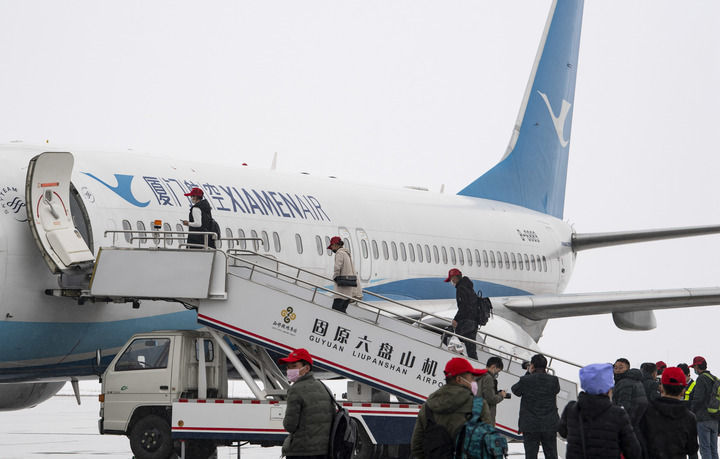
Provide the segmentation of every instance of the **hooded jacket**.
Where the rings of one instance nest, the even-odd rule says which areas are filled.
[[[335,412],[335,405],[328,391],[322,382],[316,380],[310,371],[292,384],[287,394],[287,402],[283,425],[284,429],[290,433],[282,445],[282,453],[287,456],[304,456],[325,455],[328,451],[330,433]]]
[[[650,401],[648,408],[640,424],[640,429],[645,439],[648,458],[657,459],[684,459],[688,456],[697,458],[698,445],[696,416],[690,412],[685,401],[664,397]]]
[[[446,384],[431,394],[419,412],[412,436],[411,445],[412,457],[416,459],[426,459],[423,446],[425,435],[424,431],[427,426],[426,414],[426,406],[432,410],[434,419],[437,424],[443,426],[455,440],[461,428],[470,417],[472,413],[473,395],[467,387],[456,384]],[[490,412],[486,401],[483,401],[483,409],[481,415],[481,421],[490,424]]]
[[[577,402],[570,402],[565,408],[561,417],[558,430],[560,435],[568,441],[565,459],[619,459],[621,451],[625,459],[640,459],[642,455],[641,448],[630,423],[630,419],[624,409],[614,405],[606,395],[594,395],[584,392],[580,392]],[[585,445],[585,455],[583,451],[583,437]],[[580,416],[582,416],[582,429],[580,422]],[[584,434],[581,438],[581,430]]]
[[[633,426],[637,427],[647,408],[648,402],[644,387],[642,383],[642,374],[640,370],[636,369],[629,369],[627,372],[616,375],[616,383],[613,390],[613,403],[624,408],[628,415]]]
[[[649,374],[641,370],[642,376],[642,382],[648,401],[656,399],[660,397],[659,386],[658,380],[651,374]]]

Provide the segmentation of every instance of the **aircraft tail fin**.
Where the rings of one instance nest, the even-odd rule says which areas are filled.
[[[570,137],[583,7],[583,0],[555,0],[552,5],[517,120],[505,155],[497,165],[463,189],[457,194],[495,200],[515,204],[561,218],[563,214]]]

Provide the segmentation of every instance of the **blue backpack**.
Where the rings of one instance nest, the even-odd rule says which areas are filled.
[[[485,423],[480,420],[480,416],[483,408],[483,397],[475,397],[473,401],[472,416],[465,424],[458,435],[456,442],[455,459],[487,459],[506,458],[508,451],[507,439],[490,425]]]

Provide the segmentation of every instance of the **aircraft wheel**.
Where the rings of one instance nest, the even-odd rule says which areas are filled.
[[[173,453],[173,442],[171,436],[170,426],[166,420],[159,416],[155,415],[148,415],[138,421],[133,427],[129,435],[131,450],[137,459],[166,459]]]

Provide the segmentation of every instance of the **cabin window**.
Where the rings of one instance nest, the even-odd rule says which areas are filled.
[[[378,245],[376,241],[377,240],[372,240],[371,245],[372,246],[373,258],[377,260],[379,258],[379,254]]]
[[[127,231],[131,231],[132,229],[130,222],[127,220],[122,220],[122,224],[123,230]],[[124,237],[126,241],[126,242],[130,243],[132,240],[132,233],[124,233]]]
[[[407,253],[405,245],[405,243],[401,242],[399,245],[400,250],[400,254],[402,261],[406,261],[407,259]]]
[[[325,236],[325,244],[326,252],[328,256],[332,256],[332,251],[329,247],[330,243],[330,238],[329,236]]]
[[[443,265],[448,263],[448,257],[446,248],[443,245],[441,248],[442,258]]]
[[[149,226],[153,234],[152,233],[153,242],[155,245],[159,245],[160,241],[159,233],[158,235],[157,233],[159,229],[155,227],[154,222],[149,222]]]
[[[166,245],[172,246],[174,241],[173,242],[172,235],[164,234],[163,237],[165,240]],[[172,228],[170,224],[166,222],[166,223],[163,224],[163,231],[166,232],[171,232]]]
[[[361,246],[362,256],[365,260],[366,259],[369,257],[369,252],[366,240],[365,239],[361,239]]]
[[[505,266],[509,271],[510,267],[510,262],[509,257],[507,252],[503,252],[503,258],[505,262]]]
[[[302,254],[303,252],[303,245],[301,236],[297,233],[295,235],[296,247],[298,254]],[[320,251],[321,253],[322,255],[322,251]]]
[[[546,257],[544,256],[542,256],[543,271],[546,272],[547,272],[548,268],[547,269],[547,264]]]
[[[318,255],[322,256],[323,254],[324,247],[322,242],[322,238],[318,235],[317,234],[315,238],[316,244],[316,249],[318,253]]]
[[[490,260],[490,264],[491,268],[495,268],[496,266],[496,262],[495,255],[493,251],[490,251],[489,254]]]
[[[496,253],[499,270],[503,268],[503,259],[500,251],[497,251]]]
[[[138,221],[137,224],[138,236],[140,239],[140,244],[146,244],[147,240],[146,239],[148,235],[143,232],[146,230],[145,225],[142,221]]]
[[[352,257],[352,254],[350,242],[347,238],[343,238],[343,246],[351,255]]]
[[[512,263],[512,268],[513,270],[517,270],[517,260],[515,255],[516,254],[511,252],[510,255]]]
[[[489,267],[489,261],[488,254],[486,250],[483,250],[482,255],[483,253],[483,261],[484,265],[486,268]]]
[[[469,266],[472,266],[473,262],[472,261],[472,255],[470,249],[466,249],[466,253],[467,261]]]
[[[251,230],[251,238],[255,239],[252,241],[255,253],[259,251],[259,241],[257,240],[258,236],[256,230]]]
[[[528,272],[530,269],[530,267],[529,258],[527,254],[524,254],[524,257],[525,267]]]
[[[409,243],[408,246],[409,253],[410,259],[411,262],[415,262],[416,257],[415,255],[415,251],[414,247],[412,243]]]
[[[248,241],[244,240],[246,236],[244,230],[239,228],[238,231],[238,238],[242,240],[239,241],[239,245],[242,250],[246,250],[247,248],[247,242]]]
[[[392,255],[393,259],[393,260],[397,261],[398,257],[398,255],[397,246],[395,242],[391,242]]]
[[[458,248],[458,260],[460,265],[464,265],[464,255],[463,250],[462,248]]]
[[[533,271],[535,271],[537,270],[535,256],[531,254],[530,256],[532,268]]]
[[[274,249],[276,253],[279,253],[281,250],[281,243],[279,235],[277,232],[273,232],[273,237]]]
[[[422,263],[423,261],[423,255],[422,248],[420,244],[418,244],[416,245],[417,253],[417,258],[419,263]]]
[[[478,249],[475,249],[474,252],[475,258],[475,262],[478,267],[482,266],[481,265],[481,262],[480,253]]]
[[[435,245],[433,245],[433,250],[434,260],[435,264],[439,264],[439,251],[437,246]]]
[[[520,253],[517,253],[518,262],[519,268],[520,271],[524,270],[524,268],[522,256]]]
[[[263,248],[265,252],[269,252],[270,250],[269,237],[267,231],[263,230],[262,232],[261,230],[261,236],[262,240]]]
[[[425,259],[427,263],[431,263],[431,255],[429,245],[425,244],[424,246],[425,252]]]
[[[233,238],[233,234],[231,229],[230,228],[226,228],[226,238],[228,238],[228,242],[227,240],[228,245],[228,249],[233,249],[235,244],[236,243],[232,240]]]
[[[455,250],[453,247],[450,247],[450,255],[451,263],[452,265],[456,265],[457,261]]]
[[[388,246],[386,241],[382,241],[382,244],[383,258],[386,260],[390,259],[389,258]]]

